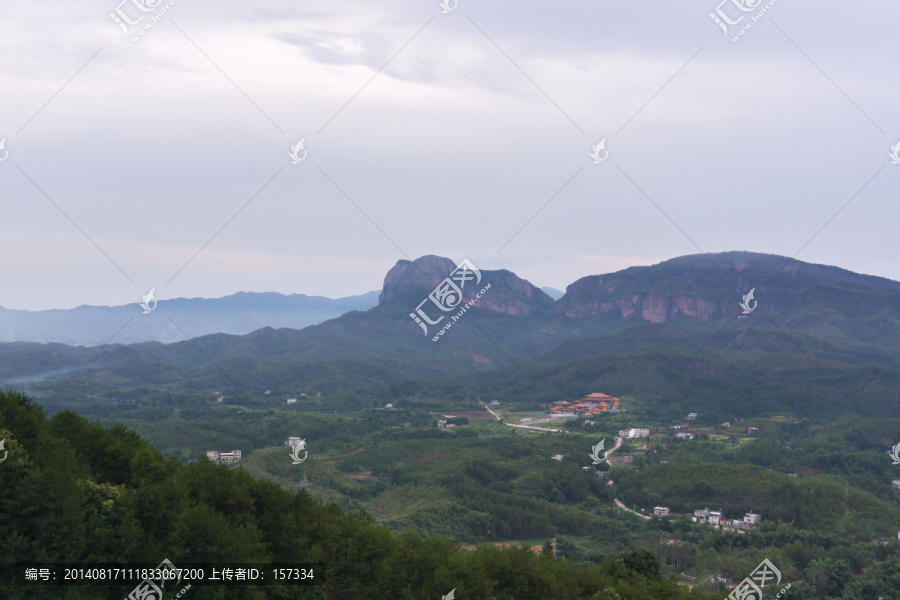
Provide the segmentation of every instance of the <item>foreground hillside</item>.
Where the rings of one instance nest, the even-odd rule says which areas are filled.
[[[601,564],[626,551],[649,547],[663,562],[664,577],[676,576],[683,584],[723,588],[718,576],[733,586],[765,558],[772,559],[792,585],[790,599],[900,597],[892,575],[900,566],[900,501],[891,484],[897,473],[871,420],[845,416],[826,425],[778,416],[715,426],[693,425],[677,431],[636,407],[600,416],[538,424],[559,432],[531,430],[506,424],[525,425],[546,418],[537,411],[517,411],[501,402],[502,422],[485,410],[455,410],[424,402],[401,408],[345,412],[339,415],[305,412],[295,405],[281,409],[221,405],[203,410],[141,407],[103,420],[109,424],[122,420],[167,454],[185,459],[205,456],[205,450],[242,448],[244,458],[230,468],[293,491],[306,481],[309,494],[353,511],[363,510],[390,530],[458,540],[469,547],[484,543],[539,547],[555,536],[559,555],[577,563]],[[722,510],[728,518],[740,518],[749,511],[763,515],[760,529],[739,534],[692,522],[689,516],[645,520],[616,506],[617,499],[644,516],[665,505],[680,516],[701,509]],[[610,442],[620,429],[649,426],[651,439],[626,440],[612,457],[612,467],[593,465],[588,451],[602,438]],[[289,435],[305,438],[310,457],[300,466],[292,465],[284,443]],[[446,431],[435,426],[442,414],[460,414],[460,426]],[[879,423],[891,432],[900,428],[900,420]],[[691,439],[677,439],[676,431],[693,435]]]
[[[55,562],[153,562],[167,558],[178,565],[194,562],[316,562],[320,586],[251,588],[192,587],[190,598],[332,598],[337,599],[438,598],[455,588],[457,598],[540,599],[544,598],[623,600],[707,598],[661,577],[658,560],[645,550],[624,554],[591,567],[532,553],[529,549],[482,547],[468,552],[451,539],[424,539],[414,534],[398,535],[380,527],[365,513],[344,511],[301,492],[289,492],[241,472],[202,461],[186,465],[166,459],[143,439],[123,427],[104,429],[66,411],[47,419],[41,409],[19,394],[0,395],[0,436],[5,437],[9,456],[0,470],[3,501],[0,509],[0,564],[6,571],[18,561]],[[40,598],[95,599],[127,597],[131,586],[24,589],[4,579],[1,596],[12,600]]]

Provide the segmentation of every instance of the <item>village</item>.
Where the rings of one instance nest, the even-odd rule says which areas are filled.
[[[706,525],[719,530],[741,533],[758,528],[762,521],[762,515],[752,512],[746,513],[743,518],[728,519],[721,510],[698,509],[690,513],[679,514],[664,506],[656,506],[653,510],[653,516],[671,518],[688,517],[695,523]],[[553,415],[559,417],[581,417],[619,411],[625,403],[623,399],[596,392],[587,395],[579,401],[562,401],[554,403],[550,410]],[[629,428],[618,432],[617,449],[623,440],[632,439],[650,438],[651,432],[649,428]],[[690,440],[699,432],[692,430],[682,431],[692,426],[688,423],[682,423],[671,427],[675,434],[675,439]],[[616,459],[609,459],[610,464],[630,465],[634,459],[630,454]],[[692,412],[687,414],[684,421],[697,421],[698,413]],[[650,517],[631,510],[617,502],[620,507],[646,519]],[[748,435],[759,432],[758,427],[747,427],[746,431]],[[563,460],[563,455],[559,454],[550,457],[558,461]],[[594,425],[593,421],[585,420],[581,426]],[[731,422],[725,422],[720,425],[724,428],[731,428]],[[645,444],[638,449],[648,449],[649,445]],[[740,422],[744,419],[736,418],[734,422]],[[614,481],[608,481],[607,485],[614,485]],[[604,474],[598,471],[598,475],[603,478]],[[583,467],[584,470],[591,470],[590,467]]]
[[[716,529],[721,529],[725,531],[735,531],[742,533],[744,532],[739,530],[751,530],[756,528],[761,524],[762,518],[759,514],[750,512],[746,513],[743,519],[729,519],[724,516],[721,510],[717,511],[711,511],[707,508],[695,510],[691,513],[678,514],[673,512],[667,507],[658,506],[653,509],[654,516],[674,518],[683,517],[691,517],[692,521],[701,524],[706,524]]]

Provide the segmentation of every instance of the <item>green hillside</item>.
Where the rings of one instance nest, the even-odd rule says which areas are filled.
[[[168,460],[134,433],[122,427],[104,429],[66,411],[46,420],[41,410],[22,396],[0,393],[0,426],[10,455],[0,471],[4,499],[0,513],[0,567],[8,572],[16,561],[55,562],[158,562],[164,557],[181,566],[196,562],[264,563],[273,560],[316,563],[316,587],[262,587],[196,586],[190,590],[192,598],[319,598],[379,598],[387,596],[403,598],[439,597],[454,588],[460,598],[537,599],[546,597],[584,599],[607,592],[623,599],[678,599],[710,597],[662,579],[658,559],[646,550],[622,554],[612,560],[588,567],[524,549],[483,546],[468,552],[451,539],[423,538],[411,533],[399,535],[376,525],[370,516],[321,502],[305,492],[291,493],[234,469],[218,467],[205,460],[187,465]],[[4,597],[12,600],[57,597],[72,599],[123,598],[133,585],[56,588],[28,588],[9,584],[8,573],[0,585]]]

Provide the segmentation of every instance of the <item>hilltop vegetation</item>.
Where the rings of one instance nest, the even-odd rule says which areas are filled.
[[[369,515],[317,501],[305,492],[291,493],[241,472],[202,461],[186,465],[167,459],[136,434],[120,426],[108,429],[93,425],[71,412],[62,412],[49,419],[24,396],[0,393],[0,424],[10,455],[0,472],[4,500],[0,514],[0,566],[8,569],[17,561],[62,562],[157,562],[166,557],[179,566],[193,562],[267,562],[275,557],[284,562],[316,562],[321,585],[313,587],[261,588],[194,587],[191,598],[325,598],[326,591],[344,598],[405,598],[439,597],[454,587],[459,598],[538,599],[546,598],[583,599],[602,596],[629,600],[706,598],[662,578],[656,557],[644,551],[629,552],[595,566],[585,566],[518,548],[481,547],[467,552],[452,540],[395,534],[376,525]],[[3,583],[3,597],[15,600],[39,596],[89,599],[126,596],[132,586],[109,586],[104,592],[92,587],[26,589]]]
[[[878,434],[866,419],[843,419],[824,427],[797,420],[753,420],[681,441],[631,412],[594,417],[595,425],[582,427],[583,420],[572,420],[566,434],[537,432],[510,427],[484,413],[468,413],[469,425],[443,431],[433,425],[437,415],[421,410],[373,410],[337,415],[219,405],[203,411],[171,409],[164,418],[132,419],[128,422],[171,455],[194,459],[209,449],[243,448],[245,460],[222,469],[245,473],[293,494],[305,472],[309,481],[308,494],[355,514],[363,510],[374,522],[400,534],[441,537],[472,546],[487,542],[538,545],[556,536],[559,555],[577,564],[605,564],[621,552],[650,547],[662,560],[665,576],[685,573],[684,582],[715,588],[706,578],[712,575],[740,580],[764,558],[773,559],[793,586],[791,598],[858,598],[861,589],[877,589],[880,596],[892,599],[891,569],[900,568],[897,543],[873,547],[873,538],[895,539],[900,526],[900,504],[890,486],[893,473]],[[682,519],[639,519],[614,506],[613,497],[647,514],[658,504],[682,513],[698,508],[722,509],[730,519],[751,511],[763,514],[763,527],[745,534],[726,533]],[[590,470],[589,447],[625,427],[649,424],[655,435],[645,447],[646,440],[626,440],[614,457],[614,466],[605,476],[616,483],[610,487]],[[284,440],[293,434],[306,438],[311,457],[300,466],[292,466]],[[744,426],[757,425],[763,431],[747,436]],[[826,587],[816,589],[824,574],[832,577]],[[625,453],[635,458],[629,466],[619,462]],[[881,423],[885,428],[897,428],[897,421]],[[515,417],[504,404],[504,418]],[[858,577],[839,575],[848,569]],[[808,475],[791,477],[798,470]]]

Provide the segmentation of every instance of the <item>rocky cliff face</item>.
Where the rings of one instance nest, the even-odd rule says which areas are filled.
[[[475,299],[475,295],[490,283],[491,288],[476,301],[474,306],[491,312],[516,316],[547,315],[554,302],[547,294],[527,281],[506,270],[481,270],[481,282],[476,285],[474,280],[468,282],[463,290],[463,299],[467,302]],[[435,256],[423,256],[414,261],[400,260],[386,275],[382,292],[379,297],[379,304],[396,301],[411,304],[410,308],[414,308],[434,290],[457,266],[451,259]]]
[[[889,292],[900,292],[900,283],[881,278],[862,275],[834,267],[806,263],[779,256],[744,252],[730,252],[708,255],[694,255],[676,258],[650,267],[635,267],[611,274],[584,277],[567,287],[565,296],[558,301],[552,310],[553,314],[579,318],[608,313],[620,314],[622,318],[637,318],[656,324],[680,317],[703,323],[716,314],[737,316],[743,313],[740,303],[744,295],[753,289],[757,307],[754,314],[770,314],[786,308],[801,305],[812,291],[821,286],[834,284],[863,286]]]
[[[421,257],[412,262],[405,260],[400,260],[385,276],[382,292],[379,296],[379,305],[387,302],[413,294],[426,295],[446,277],[450,274],[457,265],[447,258],[430,255]]]
[[[555,303],[547,294],[527,281],[506,270],[481,271],[482,279],[478,286],[471,282],[464,290],[464,301],[470,301],[486,284],[492,287],[474,305],[490,312],[515,316],[561,316],[577,319],[607,314],[654,323],[663,323],[677,318],[702,323],[718,315],[743,316],[740,302],[752,288],[757,306],[752,315],[771,314],[837,293],[836,286],[900,293],[900,282],[855,273],[834,267],[807,263],[780,256],[745,252],[729,252],[709,255],[692,255],[677,258],[648,267],[633,267],[616,273],[584,277],[567,287],[565,295]],[[425,256],[414,261],[400,260],[386,275],[379,303],[400,302],[413,309],[434,290],[457,266],[445,257]]]

